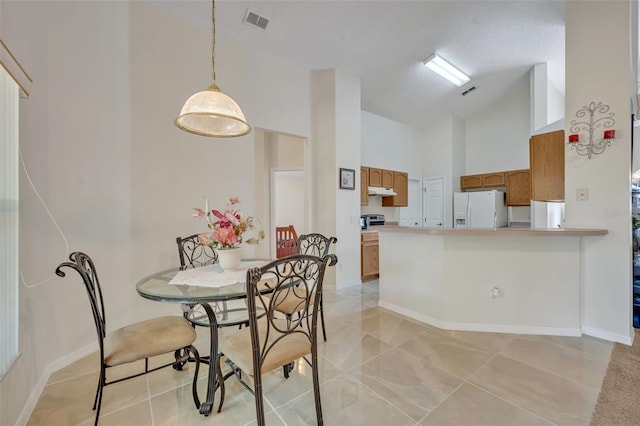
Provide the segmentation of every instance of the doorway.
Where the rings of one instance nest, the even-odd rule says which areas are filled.
[[[275,230],[276,227],[281,227],[293,225],[298,235],[305,233],[305,199],[299,195],[304,194],[305,176],[304,170],[281,170],[273,169],[271,176],[272,187],[271,190],[271,217],[272,219],[270,229]],[[272,258],[275,258],[275,237],[274,237],[272,246]]]

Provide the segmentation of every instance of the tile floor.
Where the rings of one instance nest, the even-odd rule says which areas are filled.
[[[321,388],[324,419],[327,425],[369,425],[588,425],[613,345],[607,342],[587,337],[558,337],[446,331],[422,324],[377,307],[378,295],[377,280],[359,287],[325,293],[328,339],[319,349]],[[194,368],[191,364],[187,370],[179,372],[170,368],[107,387],[104,396],[100,425],[255,425],[254,398],[231,377],[227,382],[227,395],[222,412],[205,417],[199,415],[193,404],[190,383]],[[92,425],[94,414],[91,409],[97,380],[97,355],[93,354],[51,375],[30,419],[28,425]],[[285,381],[280,371],[267,374],[264,384],[268,425],[308,425],[316,423],[310,373],[305,363],[299,363],[289,379]],[[199,328],[199,350],[207,352],[206,329]],[[205,393],[207,368],[205,364],[198,382],[201,394]],[[124,366],[110,373],[112,378],[136,366]]]

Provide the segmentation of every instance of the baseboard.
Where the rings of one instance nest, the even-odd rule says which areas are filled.
[[[561,336],[580,336],[583,332],[578,328],[548,327],[538,327],[519,325],[512,325],[490,324],[449,322],[445,321],[412,311],[384,301],[379,301],[379,306],[381,307],[435,327],[447,330],[469,331],[520,334],[558,335]]]
[[[608,332],[603,330],[597,329],[590,327],[582,327],[582,333],[590,336],[613,342],[616,342],[630,346],[633,344],[633,339],[635,335],[629,336],[624,336]]]
[[[78,349],[68,354],[53,361],[46,366],[36,384],[32,390],[14,426],[25,426],[27,423],[42,393],[51,374],[96,351],[98,343],[94,342]]]

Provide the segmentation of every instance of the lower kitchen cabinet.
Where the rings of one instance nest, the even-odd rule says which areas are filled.
[[[379,253],[378,232],[363,232],[361,235],[361,277],[362,281],[365,281],[377,278],[379,275]]]

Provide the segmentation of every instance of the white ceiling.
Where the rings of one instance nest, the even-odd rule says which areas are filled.
[[[366,1],[290,0],[286,1],[266,0],[258,1],[216,0],[216,31],[220,36],[238,41],[313,69],[339,69],[361,78],[363,110],[420,128],[428,127],[444,115],[453,114],[463,118],[471,116],[501,99],[523,78],[528,78],[528,72],[534,64],[547,63],[551,82],[564,94],[564,1],[521,0],[517,1],[451,0],[438,1],[372,0]],[[170,13],[207,28],[211,27],[211,5],[208,0],[186,1],[165,1],[156,4]],[[436,52],[472,77],[472,81],[460,89],[424,67],[421,61]],[[270,20],[267,30],[263,31],[242,22],[247,9]],[[476,85],[476,90],[466,96],[460,95],[465,89]]]

